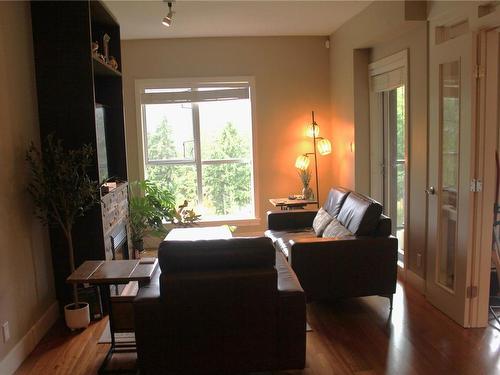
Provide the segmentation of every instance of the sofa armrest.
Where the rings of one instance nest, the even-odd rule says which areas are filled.
[[[397,240],[394,236],[380,237],[352,237],[343,238],[316,238],[291,240],[288,260],[299,279],[309,300],[315,300],[381,294],[393,294],[395,291],[397,275]]]
[[[155,337],[161,326],[163,321],[162,317],[163,313],[160,295],[159,278],[161,272],[158,268],[149,284],[144,285],[140,287],[136,296],[133,302],[136,337],[138,344],[146,344],[150,336]]]
[[[280,230],[295,229],[311,227],[315,216],[316,216],[317,210],[292,210],[290,211],[282,211],[278,212],[270,211],[267,212],[267,228],[271,230]]]
[[[279,354],[278,356],[279,366],[285,368],[305,368],[306,339],[306,304],[304,292],[295,274],[282,253],[277,251],[276,254],[276,267],[278,275],[278,348]]]

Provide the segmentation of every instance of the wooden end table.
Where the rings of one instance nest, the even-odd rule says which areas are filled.
[[[282,210],[302,209],[306,206],[312,204],[317,204],[319,203],[315,200],[304,200],[296,199],[292,200],[287,198],[273,198],[269,199],[269,201],[273,206],[278,207]]]
[[[148,260],[120,260],[98,261],[86,261],[79,266],[67,279],[67,283],[78,284],[86,283],[99,286],[106,285],[127,284],[132,281],[137,281],[140,286],[149,283],[158,266],[158,260],[155,258],[145,258]],[[111,298],[109,295],[107,299],[108,307],[109,323],[111,339],[111,346],[99,370],[99,374],[110,373],[130,373],[132,370],[106,370],[114,352],[136,352],[136,342],[128,343],[120,343],[118,346],[115,339],[115,332]],[[132,373],[137,373],[135,368]]]

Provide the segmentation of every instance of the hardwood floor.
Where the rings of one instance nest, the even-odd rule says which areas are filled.
[[[308,305],[308,321],[313,330],[307,333],[307,361],[305,370],[285,371],[275,373],[293,375],[368,374],[500,374],[500,329],[491,326],[484,329],[463,329],[430,305],[423,296],[411,288],[399,283],[394,303],[393,313],[389,315],[388,300],[380,297],[371,297],[347,300],[336,303],[326,304],[315,303]],[[78,334],[69,333],[62,323],[57,323],[16,373],[17,375],[50,374],[95,375],[109,346],[96,344],[108,320],[104,319]],[[135,358],[123,355],[116,360],[116,366],[131,367]]]

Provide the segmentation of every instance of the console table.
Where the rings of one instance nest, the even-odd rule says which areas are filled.
[[[315,200],[308,200],[294,199],[292,200],[288,198],[273,198],[269,199],[269,201],[273,206],[278,207],[282,210],[302,209],[306,206],[311,204],[315,204],[319,203]]]
[[[158,260],[155,258],[147,258],[143,260],[120,260],[98,261],[86,261],[79,266],[67,279],[67,283],[78,284],[86,283],[99,286],[106,285],[127,284],[132,281],[136,281],[141,285],[149,283],[158,265]],[[111,297],[107,298],[111,341],[111,346],[99,370],[100,374],[108,372],[107,367],[113,354],[119,351],[123,352],[128,349],[134,352],[136,348],[135,343],[126,343],[118,345],[115,340],[115,332],[112,305]]]

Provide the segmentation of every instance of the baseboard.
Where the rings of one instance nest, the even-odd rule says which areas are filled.
[[[4,358],[0,363],[0,374],[13,374],[33,350],[43,337],[53,325],[59,317],[59,305],[56,300],[46,311],[42,316],[28,331],[24,336]]]
[[[425,294],[425,280],[420,276],[410,270],[406,270],[406,282],[418,291],[423,294]]]

